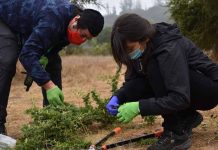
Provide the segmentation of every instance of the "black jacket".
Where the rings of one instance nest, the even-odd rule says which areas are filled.
[[[155,36],[151,41],[153,46],[152,54],[146,71],[143,71],[141,64],[141,58],[133,62],[133,68],[129,74],[125,76],[125,82],[123,85],[114,95],[118,96],[121,104],[130,101],[135,101],[139,100],[139,104],[140,110],[142,116],[149,115],[159,115],[168,114],[188,108],[190,105],[190,80],[189,75],[190,69],[194,70],[205,75],[213,80],[218,80],[218,68],[217,64],[213,63],[207,56],[188,39],[182,35],[176,25],[171,25],[164,23],[160,23],[154,25],[157,32]],[[144,84],[143,86],[142,81]]]

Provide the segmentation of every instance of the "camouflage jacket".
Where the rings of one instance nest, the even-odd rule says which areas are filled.
[[[66,33],[68,24],[74,16],[75,6],[67,0],[0,0],[0,20],[7,24],[13,32],[19,36],[22,46],[19,57],[20,61],[30,76],[32,76],[35,82],[39,85],[43,85],[50,80],[49,74],[42,68],[38,61],[42,55],[50,55],[57,54],[65,45],[69,44]],[[52,49],[48,54],[48,49],[52,48]]]

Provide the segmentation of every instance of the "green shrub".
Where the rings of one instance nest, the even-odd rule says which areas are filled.
[[[146,116],[144,117],[144,121],[149,125],[150,125],[154,124],[157,117],[152,115],[148,116]]]
[[[17,150],[44,149],[80,149],[87,148],[91,143],[84,139],[87,133],[91,132],[90,126],[94,123],[98,123],[103,126],[111,125],[112,123],[116,122],[116,118],[109,115],[106,111],[105,106],[109,99],[102,99],[96,91],[92,91],[83,97],[84,107],[78,107],[65,103],[65,106],[48,106],[41,109],[34,106],[33,108],[26,110],[27,114],[31,115],[32,119],[31,123],[23,126],[22,131],[22,137],[18,141],[16,147]],[[116,90],[116,86],[118,77],[119,71],[117,71],[115,76],[111,79],[113,79],[111,84],[115,86],[111,90]]]

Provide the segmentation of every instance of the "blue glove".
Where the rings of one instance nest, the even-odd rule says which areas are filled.
[[[118,114],[119,101],[117,96],[112,96],[112,97],[106,106],[106,108],[107,110],[110,115],[116,116],[117,112]]]

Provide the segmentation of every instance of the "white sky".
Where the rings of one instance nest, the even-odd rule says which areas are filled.
[[[98,0],[98,2],[99,2],[105,6],[107,4],[108,4],[111,11],[112,11],[112,9],[115,5],[116,9],[118,15],[120,11],[120,3],[124,0]],[[156,2],[156,0],[133,0],[134,4],[136,1],[140,1],[142,9],[149,8],[153,6]],[[97,6],[91,5],[87,5],[84,7],[89,8],[98,9],[101,13],[105,15],[106,13],[105,9],[103,7],[99,8],[95,7]]]

